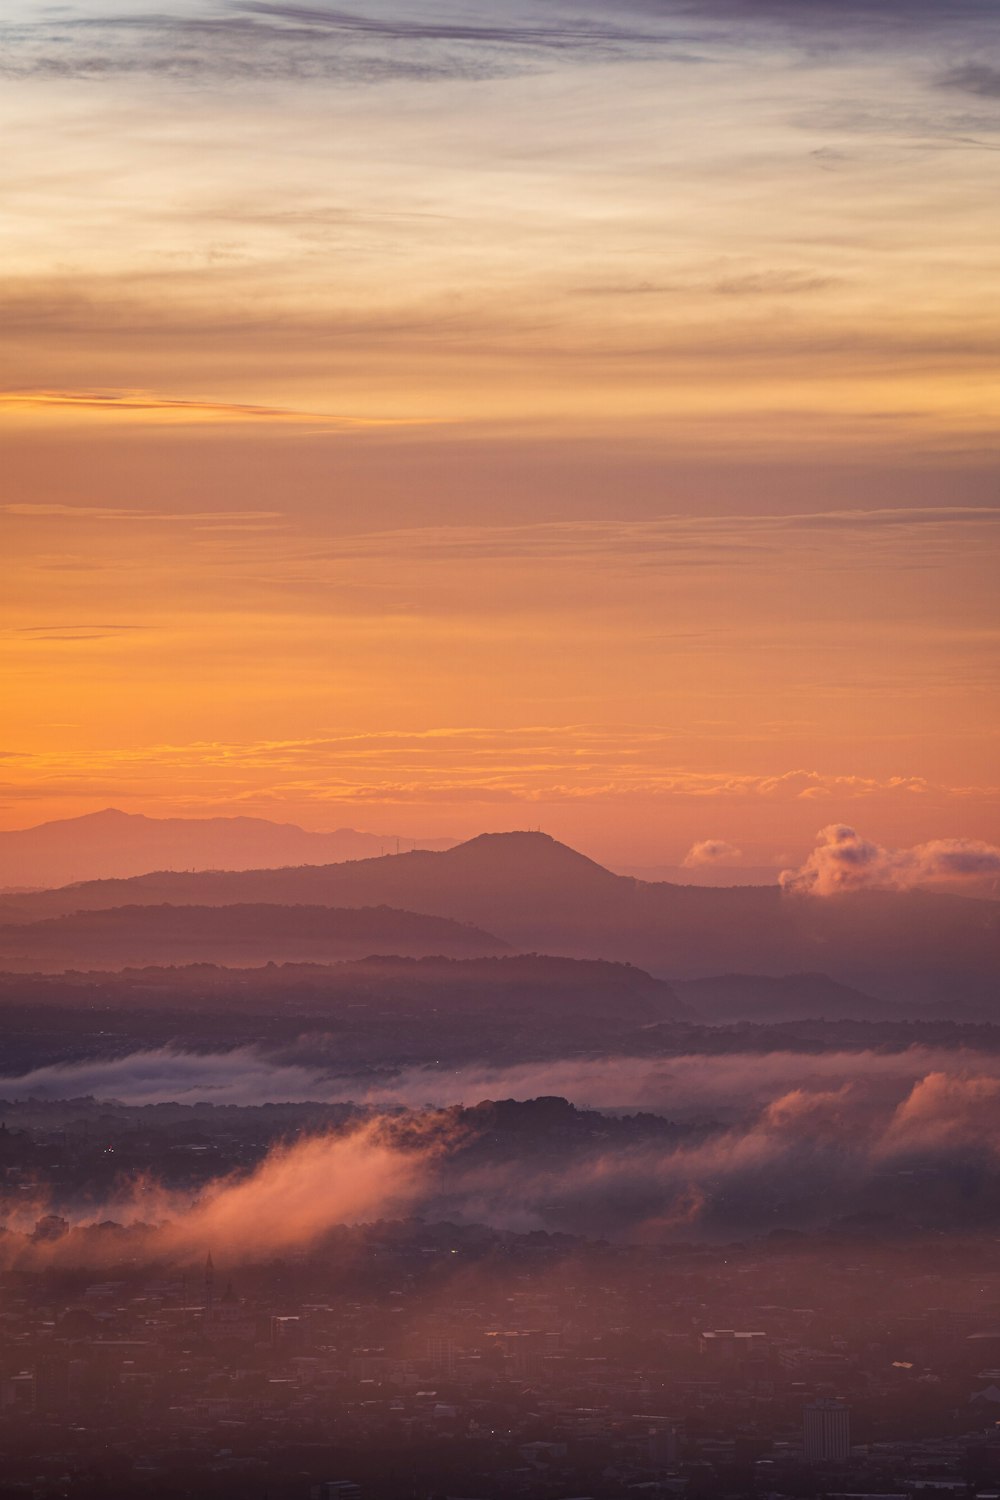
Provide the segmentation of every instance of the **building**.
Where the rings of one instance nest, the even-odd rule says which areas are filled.
[[[803,1412],[804,1458],[807,1463],[840,1462],[848,1460],[850,1456],[850,1409],[840,1401],[822,1400],[807,1405]]]
[[[645,1448],[646,1461],[652,1466],[657,1468],[670,1467],[676,1463],[678,1454],[677,1431],[672,1425],[658,1423],[647,1428]]]
[[[285,1351],[304,1342],[304,1333],[303,1320],[298,1315],[272,1315],[269,1320],[270,1340],[272,1348]]]
[[[698,1343],[699,1354],[719,1366],[760,1358],[764,1355],[767,1345],[767,1335],[760,1331],[740,1331],[728,1329],[724,1330],[709,1330],[701,1332]]]
[[[426,1357],[435,1372],[449,1377],[454,1375],[457,1351],[455,1342],[449,1336],[433,1333],[426,1338]]]
[[[227,1280],[225,1291],[221,1299],[215,1297],[215,1275],[211,1254],[206,1261],[204,1307],[201,1319],[201,1330],[203,1338],[216,1342],[239,1341],[251,1343],[255,1341],[257,1331],[256,1320],[252,1313],[234,1291],[231,1279]]]

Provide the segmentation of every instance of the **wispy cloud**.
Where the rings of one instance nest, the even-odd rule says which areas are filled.
[[[478,23],[457,19],[434,19],[430,11],[421,18],[411,16],[373,16],[331,8],[263,0],[244,0],[239,8],[249,14],[303,23],[307,26],[349,35],[375,36],[396,41],[454,41],[493,45],[536,46],[562,48],[615,42],[650,42],[659,39],[659,34],[649,29],[643,31],[599,17],[589,21],[564,19],[561,23],[540,24],[531,20],[504,22],[488,20]]]
[[[791,29],[806,33],[816,28],[842,30],[844,26],[894,34],[916,27],[946,30],[958,24],[994,21],[996,12],[991,0],[950,0],[946,8],[937,0],[694,0],[628,0],[628,9],[643,13],[677,13],[678,9],[688,13],[724,17],[748,26],[778,22]]]
[[[374,15],[327,7],[245,1],[226,6],[207,4],[202,14],[112,13],[95,8],[91,15],[41,18],[8,26],[3,72],[10,76],[107,80],[117,75],[155,75],[162,79],[301,81],[335,81],[348,85],[373,85],[393,80],[490,79],[540,65],[548,55],[606,56],[671,40],[658,25],[608,21],[606,14],[588,18],[569,12],[540,24],[527,6],[522,16],[502,22],[484,8],[482,21],[449,15],[446,8],[429,6],[423,15]]]
[[[941,786],[910,775],[875,777],[798,768],[776,773],[700,770],[676,759],[676,734],[668,728],[560,724],[505,730],[485,727],[445,726],[437,729],[237,743],[158,744],[97,752],[88,757],[87,771],[101,786],[122,779],[134,784],[146,775],[168,776],[176,789],[226,777],[232,804],[262,800],[317,807],[347,805],[517,804],[580,807],[587,804],[750,803],[763,801],[775,804],[926,802],[991,800],[998,796],[997,787]],[[74,755],[52,752],[23,758],[19,769],[26,781],[42,777],[46,788],[57,787],[64,778],[78,790]]]
[[[990,100],[1000,100],[1000,68],[985,62],[970,61],[945,71],[938,79],[943,87],[954,89]]]
[[[276,522],[284,519],[282,512],[262,510],[200,511],[167,511],[153,507],[147,508],[25,501],[0,504],[0,513],[15,517],[62,518],[68,520],[149,523],[153,524],[170,523],[197,525],[205,523],[270,522]]]
[[[991,535],[1000,523],[1000,506],[935,506],[825,511],[779,514],[695,516],[668,515],[649,520],[595,522],[569,521],[507,526],[459,525],[369,533],[337,542],[336,555],[354,558],[403,556],[445,560],[477,557],[579,559],[585,557],[631,557],[644,564],[662,556],[720,558],[732,550],[745,556],[812,536],[887,538],[894,546],[904,538],[931,543],[937,538],[980,529]]]
[[[283,407],[170,397],[143,390],[52,390],[27,388],[0,390],[0,411],[39,412],[55,410],[184,422],[227,423],[253,421],[278,421],[319,424],[325,427],[364,428],[400,425],[416,425],[411,421],[354,417],[327,413],[300,411]]]
[[[67,623],[33,626],[15,627],[0,632],[0,636],[22,640],[29,644],[85,642],[118,638],[128,639],[132,635],[144,635],[156,629],[153,625],[93,623],[83,624]]]

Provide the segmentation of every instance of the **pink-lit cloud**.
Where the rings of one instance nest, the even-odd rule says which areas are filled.
[[[695,868],[705,866],[720,866],[738,864],[742,856],[742,850],[727,841],[719,839],[707,839],[691,845],[683,861],[684,868]]]
[[[903,849],[889,849],[862,837],[852,826],[833,823],[820,831],[817,846],[799,869],[784,871],[780,878],[784,889],[822,896],[869,888],[905,889],[924,884],[947,882],[960,886],[964,882],[994,876],[1000,878],[1000,847],[974,839],[940,839]]]

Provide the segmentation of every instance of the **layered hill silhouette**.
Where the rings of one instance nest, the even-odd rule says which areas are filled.
[[[242,871],[159,871],[131,878],[88,881],[53,890],[10,895],[0,901],[0,918],[16,920],[122,905],[226,905],[242,902],[344,906],[385,904],[475,922],[488,907],[502,913],[503,920],[527,927],[537,914],[546,928],[557,913],[580,899],[594,910],[641,883],[615,874],[543,833],[485,834],[443,852],[420,850],[389,857],[368,858],[319,866],[249,869]],[[417,902],[392,899],[391,892],[415,897]]]
[[[633,963],[660,977],[682,979],[731,973],[779,975],[820,973],[879,997],[921,1004],[950,996],[981,1001],[995,995],[1000,974],[1000,905],[925,891],[866,890],[827,898],[788,892],[775,887],[710,888],[641,881],[617,875],[542,833],[486,834],[443,852],[424,851],[317,867],[198,873],[163,872],[126,881],[104,881],[8,899],[0,908],[7,923],[123,905],[156,904],[222,906],[240,903],[350,907],[385,905],[477,925],[517,949]]]
[[[894,1020],[901,1016],[900,1004],[879,999],[821,974],[757,975],[730,974],[682,981],[675,986],[681,999],[702,1022],[713,1025],[740,1022],[771,1024],[811,1019]]]
[[[583,1055],[596,1056],[664,1048],[663,1028],[690,1030],[686,1011],[672,987],[631,966],[531,955],[466,959],[385,957],[323,965],[298,963],[234,969],[209,964],[50,974],[0,974],[0,1018],[4,1039],[0,1077],[20,1077],[40,1067],[70,1067],[95,1059],[168,1049],[171,1056],[207,1051],[229,1055],[228,1069],[241,1067],[238,1048],[261,1048],[275,1060],[329,1073],[346,1098],[392,1079],[401,1068],[481,1066],[485,1058],[494,1067]],[[74,1092],[77,1085],[69,1074],[58,1086]]]
[[[238,870],[308,864],[320,865],[344,860],[374,857],[396,847],[396,839],[346,828],[321,833],[254,817],[154,818],[110,808],[93,814],[48,822],[28,829],[0,832],[0,889],[60,886],[71,882],[102,878],[124,878],[157,870]],[[447,848],[453,840],[430,841],[429,847]]]
[[[0,968],[24,971],[59,972],[65,969],[96,966],[115,969],[137,964],[181,964],[204,961],[222,964],[248,965],[307,960],[357,959],[372,954],[469,956],[503,952],[509,945],[476,927],[441,917],[423,915],[384,906],[342,909],[313,905],[283,906],[245,903],[222,906],[169,905],[127,906],[76,912],[0,929]]]
[[[269,1015],[282,1011],[326,1016],[347,1004],[354,1008],[415,1005],[423,1015],[453,1011],[467,1018],[486,1011],[505,1013],[548,1007],[558,1020],[612,1017],[619,1026],[688,1018],[694,1013],[678,998],[674,987],[631,965],[527,954],[467,958],[382,956],[328,964],[293,962],[245,969],[207,963],[23,976],[0,972],[0,1004],[115,1006],[133,1010],[193,1007],[244,1014],[256,1011]]]

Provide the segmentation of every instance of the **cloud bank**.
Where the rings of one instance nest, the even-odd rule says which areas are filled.
[[[1000,876],[1000,847],[972,839],[938,839],[906,849],[891,850],[864,838],[852,826],[832,824],[819,831],[818,845],[801,868],[782,872],[780,879],[783,889],[821,896],[872,888],[909,889],[916,886],[942,882],[960,885],[967,881]]]
[[[456,1068],[415,1067],[378,1075],[351,1073],[319,1060],[328,1038],[310,1037],[289,1049],[292,1058],[246,1046],[224,1052],[191,1052],[173,1048],[151,1049],[116,1058],[38,1068],[24,1074],[0,1078],[0,1101],[96,1098],[138,1107],[168,1102],[245,1106],[289,1102],[351,1102],[378,1110],[398,1107],[416,1109],[471,1105],[486,1099],[562,1096],[583,1109],[649,1109],[671,1117],[728,1120],[766,1106],[793,1087],[834,1088],[861,1080],[882,1080],[904,1089],[933,1071],[1000,1077],[1000,1058],[961,1048],[910,1046],[895,1052],[847,1050],[807,1054],[793,1051],[654,1057],[565,1058],[498,1068],[482,1062]],[[300,1061],[304,1050],[318,1058],[311,1066]]]
[[[567,1129],[561,1116],[553,1132],[544,1122],[560,1101],[539,1099],[528,1135],[524,1117],[511,1124],[510,1105],[377,1117],[345,1133],[320,1135],[272,1149],[252,1172],[218,1179],[195,1193],[168,1192],[149,1180],[131,1184],[95,1209],[91,1206],[53,1234],[33,1230],[32,1217],[52,1207],[40,1197],[8,1218],[0,1249],[7,1264],[49,1260],[64,1264],[104,1262],[127,1254],[179,1260],[214,1250],[231,1263],[309,1247],[334,1227],[408,1213],[519,1231],[549,1229],[631,1241],[726,1236],[898,1217],[911,1228],[938,1226],[962,1232],[997,1224],[1000,1182],[1000,1074],[991,1059],[953,1058],[948,1064],[905,1078],[872,1056],[851,1079],[801,1078],[729,1125],[707,1129],[635,1128],[616,1133],[606,1128]]]
[[[367,1221],[405,1209],[421,1192],[426,1168],[442,1141],[403,1148],[387,1139],[382,1123],[376,1119],[347,1134],[317,1136],[273,1148],[253,1172],[216,1179],[198,1193],[169,1192],[151,1178],[130,1182],[98,1208],[66,1213],[66,1224],[83,1231],[109,1225],[132,1229],[150,1256],[180,1258],[223,1245],[229,1261],[258,1259],[308,1245],[335,1226]],[[41,1194],[12,1209],[0,1205],[0,1220],[9,1232],[0,1239],[0,1261],[11,1263],[40,1254],[59,1263],[110,1259],[121,1251],[116,1235],[103,1244],[86,1235],[35,1236],[26,1244],[22,1236],[54,1205]]]

